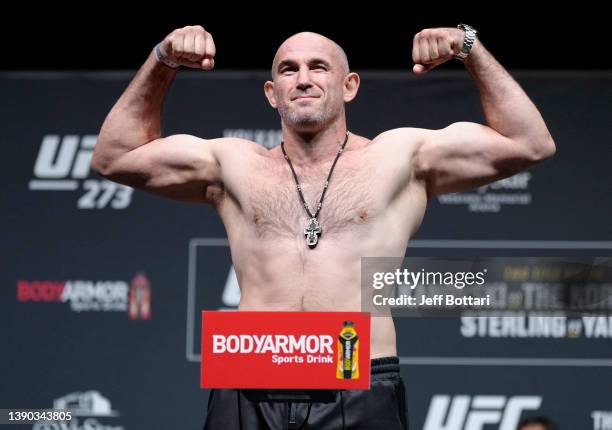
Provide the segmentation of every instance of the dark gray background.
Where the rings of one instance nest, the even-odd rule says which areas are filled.
[[[195,238],[225,238],[224,228],[211,208],[164,200],[136,190],[128,209],[77,209],[76,202],[83,193],[81,180],[78,191],[32,191],[28,189],[43,135],[96,134],[105,116],[130,79],[132,73],[3,73],[0,77],[0,141],[4,150],[1,238],[2,242],[1,303],[3,350],[0,407],[51,408],[53,400],[72,392],[98,390],[121,416],[98,421],[127,428],[199,428],[205,415],[207,392],[199,389],[199,366],[187,358],[190,338],[186,336],[190,241]],[[464,205],[450,206],[433,201],[407,255],[555,256],[612,254],[612,178],[610,172],[612,76],[609,72],[518,72],[513,73],[541,110],[557,143],[557,156],[532,170],[528,189],[533,202],[525,206],[505,206],[497,213],[471,213]],[[467,339],[460,336],[458,319],[398,320],[399,353],[403,357],[402,374],[407,384],[411,428],[421,428],[433,394],[541,395],[543,402],[538,413],[549,414],[567,429],[592,429],[591,410],[611,411],[612,351],[611,339]],[[349,108],[349,130],[371,138],[384,130],[404,126],[439,128],[458,120],[482,121],[477,92],[463,71],[438,71],[420,79],[408,73],[364,73],[360,94]],[[219,137],[225,129],[278,129],[278,118],[265,102],[262,87],[266,72],[211,73],[181,73],[167,99],[164,124],[166,133],[184,132],[204,137]],[[129,280],[141,270],[150,279],[152,291],[152,319],[131,321],[125,313],[72,312],[64,303],[19,303],[15,297],[18,280]],[[198,247],[196,284],[195,328],[201,323],[197,312],[202,308],[215,309],[222,305],[221,295],[231,262],[226,247]],[[505,357],[551,359],[538,365],[520,365],[486,360]],[[451,241],[437,249],[431,240],[499,240],[498,246]],[[559,365],[558,358],[574,358],[582,361]],[[471,365],[459,365],[458,357],[472,359]],[[428,356],[443,359],[438,364]]]

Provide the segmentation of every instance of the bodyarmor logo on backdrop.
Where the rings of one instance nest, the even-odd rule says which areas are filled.
[[[44,135],[34,166],[34,177],[29,183],[29,190],[34,191],[77,191],[80,195],[76,202],[77,209],[125,209],[130,205],[133,192],[133,188],[102,179],[89,179],[91,173],[90,162],[97,139],[97,135]]]
[[[515,396],[509,397],[501,395],[478,395],[474,396],[464,395],[433,395],[424,425],[424,430],[482,430],[486,429],[509,430],[516,430],[523,411],[528,410],[535,410],[539,408],[542,402],[542,396]],[[499,425],[492,428],[488,425]]]
[[[53,303],[51,302],[69,303],[72,311],[79,312],[89,311],[98,312],[127,312],[130,319],[151,319],[151,289],[149,279],[143,274],[137,273],[129,283],[122,280],[101,281],[83,280],[56,281],[50,280],[17,280],[17,300],[22,303],[30,302]]]
[[[83,392],[77,392],[71,393],[54,400],[53,405],[53,409],[72,411],[73,419],[69,422],[41,421],[34,424],[33,430],[53,430],[57,429],[84,430],[88,429],[105,430],[123,430],[125,427],[116,424],[110,425],[99,421],[98,418],[114,418],[119,417],[119,412],[112,410],[111,402],[99,392],[94,390]],[[82,417],[81,423],[77,417]]]
[[[532,195],[529,191],[529,183],[532,177],[531,172],[523,172],[515,175],[478,188],[472,191],[455,193],[442,195],[438,197],[438,202],[442,205],[465,205],[470,212],[500,212],[503,205],[530,205],[532,201]]]

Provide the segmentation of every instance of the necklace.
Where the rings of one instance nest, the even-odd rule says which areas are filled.
[[[299,180],[291,161],[284,148],[284,142],[281,142],[281,147],[284,157],[288,163],[296,183],[296,187],[301,201],[309,217],[308,222],[304,230],[304,234],[306,237],[306,242],[309,247],[313,248],[317,245],[319,236],[322,236],[322,228],[317,218],[322,207],[323,199],[328,188],[331,177],[336,164],[346,145],[348,140],[348,130],[347,132],[344,141],[339,149],[333,162],[326,180],[324,184],[322,193],[316,207],[316,210],[313,214],[305,200]]]

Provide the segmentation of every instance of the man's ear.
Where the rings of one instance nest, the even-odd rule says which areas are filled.
[[[345,103],[352,101],[356,96],[359,88],[360,82],[360,76],[356,73],[352,72],[348,74],[344,79],[343,92],[343,96]]]
[[[271,81],[266,81],[264,85],[264,91],[269,103],[273,108],[277,108],[276,97],[275,99],[274,90],[274,83]]]

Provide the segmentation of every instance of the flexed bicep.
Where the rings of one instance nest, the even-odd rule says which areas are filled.
[[[415,163],[418,175],[424,178],[427,184],[427,190],[430,197],[442,194],[463,191],[493,182],[513,175],[543,160],[542,154],[534,151],[533,146],[526,142],[506,137],[486,125],[468,122],[456,122],[441,130],[430,130],[415,154]]]
[[[111,180],[159,195],[177,200],[193,202],[212,203],[208,190],[208,186],[221,185],[221,167],[216,154],[216,149],[225,139],[214,139],[208,140],[185,134],[178,134],[154,140],[148,143],[121,155],[108,167],[107,171],[99,173]]]

